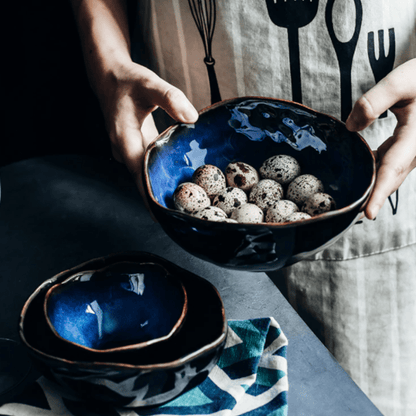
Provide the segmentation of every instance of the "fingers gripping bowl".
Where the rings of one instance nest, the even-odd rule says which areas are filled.
[[[241,97],[220,102],[202,111],[197,122],[193,125],[177,124],[167,129],[150,145],[145,154],[144,171],[145,186],[151,210],[167,234],[183,248],[193,255],[226,268],[256,271],[270,271],[292,264],[314,254],[335,242],[357,221],[374,185],[375,179],[375,160],[372,152],[365,140],[357,133],[349,132],[341,121],[293,102],[261,97]],[[208,221],[175,209],[173,199],[174,191],[181,183],[192,182],[192,176],[199,167],[205,164],[215,165],[223,172],[231,162],[245,162],[259,171],[264,161],[275,155],[293,156],[299,163],[303,172],[315,176],[321,180],[325,190],[335,199],[336,209],[307,219],[294,222],[256,224]]]

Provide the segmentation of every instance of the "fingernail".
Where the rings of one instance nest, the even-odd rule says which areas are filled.
[[[345,123],[348,124],[350,120],[351,116],[351,113],[347,118]]]
[[[352,114],[350,114],[347,118],[345,123],[348,130],[352,131],[356,129],[354,121]]]
[[[198,113],[195,108],[191,105],[189,103],[185,109],[185,110],[182,114],[183,119],[187,122],[195,122],[198,118],[199,117]]]

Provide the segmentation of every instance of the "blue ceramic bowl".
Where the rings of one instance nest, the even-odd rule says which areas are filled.
[[[165,341],[179,330],[184,321],[187,310],[187,295],[183,285],[178,277],[169,274],[167,270],[158,264],[121,262],[96,271],[85,271],[74,275],[50,288],[45,296],[45,317],[53,332],[64,340],[95,352],[113,352],[117,350],[138,349],[159,342]]]
[[[336,241],[357,221],[375,183],[375,159],[369,146],[359,134],[349,132],[341,121],[293,102],[261,97],[243,97],[220,102],[202,111],[197,122],[191,125],[177,124],[167,129],[148,148],[145,155],[144,172],[145,187],[152,212],[167,234],[186,251],[200,258],[226,268],[257,271],[271,271],[292,264],[316,253]],[[291,155],[299,161],[303,173],[315,174],[323,183],[326,191],[334,197],[338,209],[300,222],[277,224],[237,224],[202,220],[174,209],[172,198],[173,192],[180,183],[191,180],[193,172],[202,164],[212,164],[224,171],[229,162],[243,161],[258,169],[266,159],[277,154]]]
[[[127,252],[94,259],[57,275],[41,284],[28,299],[22,309],[19,324],[19,334],[36,368],[46,377],[61,387],[63,394],[76,395],[92,406],[110,404],[115,406],[138,408],[163,404],[201,383],[217,363],[225,344],[228,326],[221,297],[215,287],[203,278],[187,271],[164,259],[149,253],[139,252]],[[180,277],[188,295],[188,311],[185,322],[179,332],[164,342],[151,345],[138,350],[128,350],[96,353],[63,340],[55,335],[46,321],[44,314],[44,305],[46,294],[51,287],[64,281],[69,277],[90,270],[97,270],[123,261],[157,264],[164,268],[172,275]]]

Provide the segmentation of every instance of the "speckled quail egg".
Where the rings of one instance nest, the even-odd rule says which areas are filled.
[[[309,214],[302,212],[297,212],[290,214],[286,219],[286,221],[291,222],[303,220],[312,218]]]
[[[206,192],[211,201],[215,196],[226,188],[226,180],[224,174],[217,166],[206,164],[201,166],[196,169],[192,176],[192,181],[203,188]]]
[[[295,158],[291,156],[287,155],[276,155],[269,158],[265,161],[263,163],[259,170],[259,172],[262,178],[272,179],[283,185],[286,185],[293,181],[295,178],[301,174],[301,169],[299,164]]]
[[[248,198],[245,192],[241,189],[233,187],[228,187],[213,198],[212,205],[221,208],[229,216],[233,210],[238,207],[248,202]]]
[[[265,220],[269,223],[282,223],[287,221],[287,217],[292,214],[299,211],[298,207],[293,201],[287,200],[280,200],[266,211]]]
[[[259,181],[259,175],[256,169],[246,163],[242,162],[233,162],[228,165],[225,170],[225,174],[228,186],[240,188],[248,193],[254,185]]]
[[[264,211],[273,205],[282,198],[284,193],[283,188],[281,184],[271,179],[261,179],[258,183],[254,185],[250,192],[249,199],[250,202],[255,204],[259,207]]]
[[[324,191],[324,187],[321,181],[313,175],[309,174],[305,174],[299,176],[292,181],[289,185],[287,191],[286,198],[294,202],[299,206],[302,206],[305,201],[311,196],[316,193]]]
[[[215,221],[222,221],[227,218],[227,214],[221,209],[217,207],[209,206],[205,208],[192,214],[194,217],[206,220]]]
[[[312,216],[313,216],[336,209],[336,204],[333,198],[329,194],[321,192],[318,192],[308,198],[300,210],[307,213]]]
[[[177,187],[173,194],[173,202],[176,209],[182,212],[186,213],[191,214],[204,208],[210,206],[211,202],[204,189],[198,185],[194,183],[190,182],[184,182]]]
[[[259,223],[263,222],[264,217],[263,210],[256,205],[255,204],[247,203],[233,210],[230,218],[235,220],[239,223]]]

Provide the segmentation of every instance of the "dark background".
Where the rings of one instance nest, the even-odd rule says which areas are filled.
[[[3,67],[5,75],[2,80],[4,104],[0,156],[0,167],[18,160],[44,155],[69,153],[111,156],[109,142],[98,103],[89,86],[84,66],[79,39],[69,0],[45,0],[41,1],[8,2],[8,10],[3,15],[3,28],[7,28],[3,41]]]

